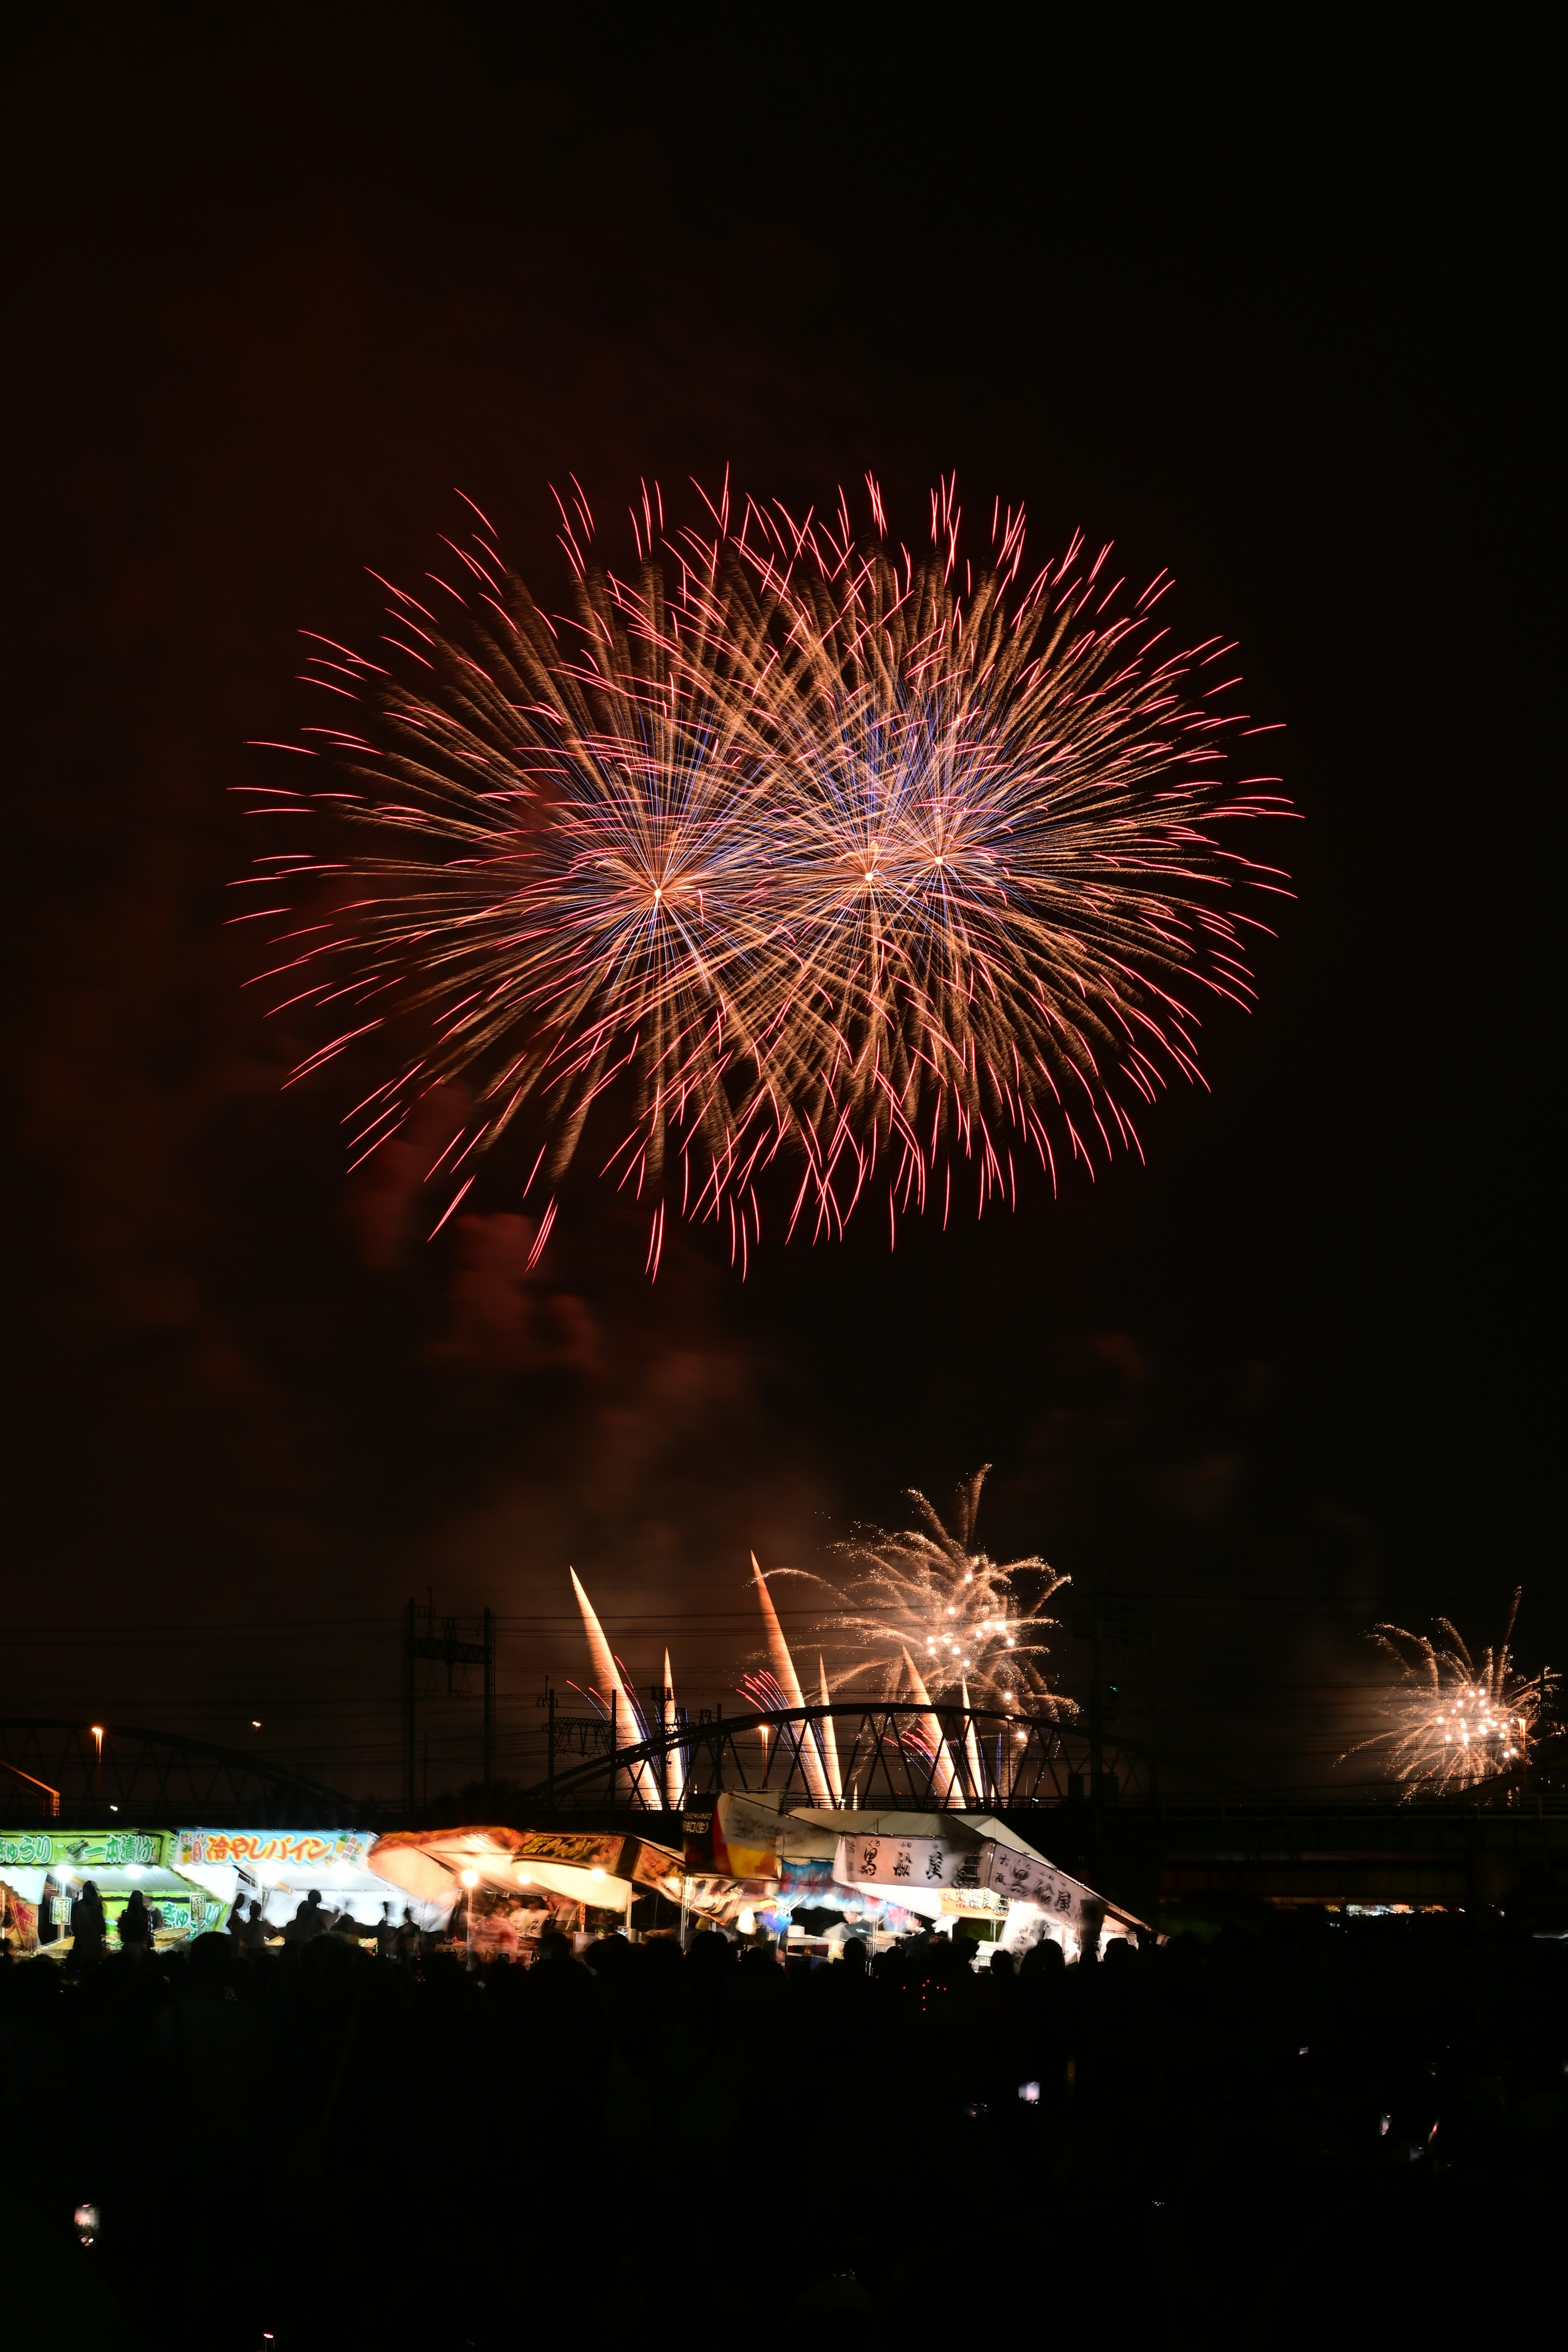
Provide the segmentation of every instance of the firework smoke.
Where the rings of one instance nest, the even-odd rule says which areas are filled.
[[[782,1177],[784,1229],[831,1235],[872,1195],[899,1215],[1017,1195],[1016,1153],[1095,1160],[1138,1141],[1135,1118],[1173,1074],[1196,1077],[1194,992],[1250,999],[1234,886],[1279,880],[1218,844],[1216,826],[1284,810],[1268,778],[1223,782],[1226,644],[1170,650],[1157,615],[1163,577],[1131,603],[1079,539],[1023,586],[1024,514],[996,509],[985,562],[964,557],[952,486],[931,496],[930,551],[917,559],[890,539],[874,482],[869,529],[857,531],[844,502],[827,521],[721,497],[702,528],[667,534],[656,492],[632,515],[638,564],[625,577],[593,560],[594,520],[581,494],[562,518],[576,579],[575,610],[558,624],[504,566],[488,523],[459,545],[423,598],[395,589],[378,659],[321,640],[308,670],[330,710],[293,750],[347,773],[256,791],[257,814],[308,821],[335,846],[268,854],[252,880],[272,902],[246,919],[278,919],[275,1010],[310,1004],[334,1023],[297,1078],[373,1036],[392,1066],[352,1115],[355,1161],[392,1139],[427,1097],[464,1104],[428,1172],[451,1214],[485,1153],[514,1125],[526,1138],[547,1232],[557,1183],[582,1148],[649,1211],[649,1269],[657,1269],[668,1210],[720,1222],[742,1264],[762,1230],[763,1175]]]

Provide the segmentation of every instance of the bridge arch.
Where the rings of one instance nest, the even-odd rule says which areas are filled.
[[[633,1745],[612,1746],[611,1725],[585,1726],[580,1717],[552,1734],[548,1777],[525,1793],[537,1802],[556,1810],[627,1808],[668,1811],[710,1800],[722,1790],[778,1793],[792,1802],[821,1803],[824,1790],[847,1809],[902,1806],[921,1810],[1008,1809],[1056,1805],[1110,1788],[1131,1796],[1148,1794],[1147,1758],[1129,1742],[1102,1743],[1098,1756],[1087,1732],[1053,1717],[974,1706],[842,1700],[792,1707],[683,1718],[671,1729]]]

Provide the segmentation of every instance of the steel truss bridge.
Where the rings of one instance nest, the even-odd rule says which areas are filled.
[[[837,1791],[847,1809],[979,1810],[1006,1817],[1054,1860],[1151,1917],[1158,1903],[1319,1901],[1488,1904],[1545,1889],[1568,1908],[1568,1776],[1560,1765],[1440,1799],[1403,1803],[1388,1794],[1265,1793],[1235,1786],[1211,1796],[1162,1794],[1150,1751],[1098,1729],[978,1707],[839,1700],[826,1705],[679,1718],[667,1733],[623,1748],[602,1718],[549,1715],[546,1776],[531,1787],[466,1791],[479,1810],[466,1817],[506,1821],[521,1828],[623,1825],[679,1846],[682,1810],[710,1802],[722,1790],[775,1794],[788,1804],[819,1805]],[[316,1828],[415,1826],[416,1815],[345,1794],[263,1757],[119,1723],[104,1727],[101,1749],[90,1726],[37,1718],[0,1718],[0,1824],[83,1826]]]
[[[1143,1750],[1052,1719],[982,1707],[858,1701],[681,1719],[669,1730],[634,1745],[615,1745],[611,1726],[593,1718],[550,1718],[547,1778],[525,1795],[553,1811],[678,1811],[723,1790],[775,1793],[795,1803],[837,1802],[851,1809],[899,1806],[917,1810],[1018,1811],[1110,1796],[1147,1800],[1153,1794],[1152,1760]]]
[[[114,1725],[101,1727],[101,1740],[90,1727],[48,1719],[4,1718],[0,1720],[0,1822],[109,1826],[113,1815],[140,1826],[345,1827],[365,1812],[365,1806],[319,1782],[256,1756],[172,1734]]]
[[[1439,1800],[1403,1803],[1394,1791],[1268,1795],[1233,1782],[1211,1797],[1161,1798],[1155,1758],[1146,1749],[1088,1727],[973,1707],[844,1702],[679,1721],[666,1735],[616,1748],[612,1725],[595,1717],[551,1718],[549,1776],[520,1796],[531,1825],[564,1828],[587,1815],[679,1845],[682,1811],[711,1801],[721,1790],[779,1793],[787,1804],[821,1804],[824,1780],[846,1809],[978,1810],[1003,1816],[1058,1863],[1152,1919],[1163,1901],[1235,1908],[1292,1902],[1468,1907],[1545,1893],[1568,1909],[1568,1791],[1555,1772],[1530,1786],[1508,1778]]]

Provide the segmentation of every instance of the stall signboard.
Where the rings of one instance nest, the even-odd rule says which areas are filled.
[[[539,1863],[594,1871],[661,1892],[679,1900],[682,1860],[677,1853],[633,1836],[587,1832],[531,1832],[521,1835],[508,1858],[512,1864]]]
[[[731,1790],[720,1794],[715,1810],[715,1836],[721,1838],[736,1874],[778,1876],[781,1869],[780,1848],[781,1818],[776,1801],[773,1806]]]
[[[688,1874],[717,1875],[714,1843],[714,1822],[711,1810],[684,1814],[682,1822],[684,1867]]]
[[[984,1853],[984,1884],[1009,1902],[1026,1903],[1082,1931],[1091,1924],[1097,1927],[1104,1913],[1104,1902],[1090,1888],[1037,1857],[993,1842]]]
[[[776,1806],[771,1808],[737,1792],[721,1792],[712,1808],[688,1813],[682,1820],[686,1869],[692,1874],[728,1875],[736,1879],[779,1880],[781,1821]]]
[[[978,1887],[984,1883],[981,1874],[982,1847],[958,1848],[940,1837],[906,1835],[868,1831],[840,1839],[833,1870],[835,1877],[850,1884],[869,1883],[908,1888]]]
[[[252,1832],[201,1828],[178,1830],[173,1835],[167,1858],[172,1868],[231,1864],[249,1870],[258,1864],[289,1866],[306,1871],[342,1864],[357,1871],[366,1871],[369,1848],[374,1842],[374,1833],[347,1831],[297,1832],[273,1831]]]
[[[623,1860],[623,1875],[628,1874],[634,1885],[649,1887],[676,1901],[680,1900],[683,1874],[681,1857],[664,1848],[636,1839],[627,1841],[627,1847],[635,1853],[627,1873]]]
[[[943,1888],[940,1895],[941,1916],[961,1917],[998,1919],[1005,1916],[1008,1906],[1005,1901],[989,1889]]]
[[[776,1881],[761,1879],[752,1881],[737,1880],[725,1874],[712,1875],[697,1874],[686,1877],[681,1898],[692,1910],[720,1925],[732,1924],[743,1908],[754,1909],[767,1901],[776,1890]]]
[[[78,1873],[133,1865],[160,1865],[164,1864],[169,1839],[165,1832],[120,1829],[34,1832],[0,1835],[0,1866],[51,1869],[64,1865]]]
[[[936,1891],[987,1891],[1008,1902],[1026,1903],[1076,1926],[1103,1911],[1103,1902],[1089,1888],[1039,1857],[987,1839],[973,1848],[960,1848],[941,1838],[868,1832],[840,1839],[834,1875],[849,1882]]]
[[[724,1874],[696,1874],[687,1875],[682,1882],[682,1896],[695,1907],[708,1909],[731,1903],[751,1905],[777,1895],[779,1883],[776,1879],[763,1877],[738,1879]]]
[[[529,1860],[556,1863],[582,1869],[601,1869],[608,1875],[617,1875],[625,1839],[619,1834],[587,1832],[534,1832],[524,1834],[517,1843],[510,1859],[519,1862]]]

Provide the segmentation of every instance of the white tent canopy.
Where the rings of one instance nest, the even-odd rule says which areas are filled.
[[[1125,1937],[1146,1924],[1051,1863],[1010,1825],[987,1813],[895,1808],[851,1810],[793,1806],[778,1819],[780,1857],[833,1860],[837,1882],[896,1902],[921,1916],[936,1919],[944,1914],[943,1894],[968,1886],[1000,1896],[1006,1906],[1005,1948],[1022,1950],[1047,1933],[1076,1953],[1091,1938]],[[765,1795],[742,1801],[768,1811]]]

